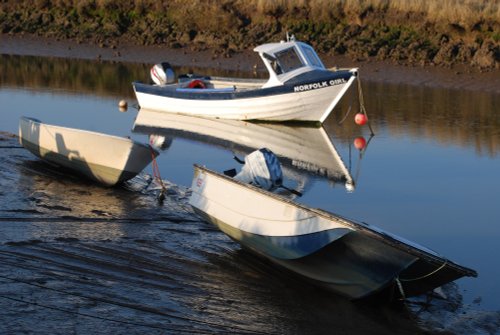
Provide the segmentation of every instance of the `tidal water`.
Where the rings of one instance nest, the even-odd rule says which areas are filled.
[[[150,133],[166,137],[166,144],[157,160],[162,178],[168,182],[169,193],[163,206],[155,200],[156,190],[144,185],[152,172],[150,165],[136,181],[125,187],[105,188],[62,173],[38,160],[4,133],[0,147],[0,319],[9,320],[0,327],[4,332],[34,332],[59,324],[58,333],[84,333],[106,327],[108,333],[144,333],[229,333],[324,334],[335,328],[337,333],[414,333],[424,329],[493,334],[500,330],[500,260],[500,95],[470,91],[362,82],[364,102],[375,136],[371,136],[369,128],[355,125],[352,118],[359,107],[358,91],[353,88],[327,120],[322,130],[295,126],[237,123],[222,125],[217,136],[204,120],[166,119],[154,128],[134,124],[138,116],[131,84],[134,80],[148,81],[150,64],[143,65],[4,55],[0,59],[0,131],[17,133],[19,116],[31,116],[48,123],[130,137],[147,143]],[[415,304],[409,313],[391,308],[353,303],[321,291],[251,255],[220,232],[191,213],[188,201],[194,162],[219,171],[240,167],[232,156],[244,157],[253,145],[270,144],[275,152],[294,143],[314,155],[284,159],[285,184],[304,193],[297,201],[373,225],[423,245],[460,264],[477,270],[479,277],[458,279],[450,292],[455,306],[424,310]],[[127,99],[129,110],[120,113],[117,101]],[[210,74],[253,76],[248,73],[224,73],[211,68]],[[362,136],[367,145],[360,151],[353,143]],[[288,145],[273,142],[285,133]],[[175,69],[179,73],[201,69]]]

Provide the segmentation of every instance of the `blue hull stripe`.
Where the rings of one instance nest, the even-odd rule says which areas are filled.
[[[242,91],[214,90],[193,89],[191,90],[180,90],[170,87],[145,84],[138,82],[134,82],[133,85],[136,92],[171,98],[194,100],[227,100],[252,98],[294,93],[296,92],[295,87],[298,85],[311,85],[320,82],[335,80],[343,80],[348,81],[354,74],[348,71],[324,71],[316,70],[298,76],[286,82],[285,85],[259,89]]]

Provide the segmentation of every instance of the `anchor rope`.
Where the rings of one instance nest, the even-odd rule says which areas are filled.
[[[401,296],[401,299],[400,299],[407,310],[409,309],[408,303],[410,302],[411,303],[407,298],[402,285],[399,277],[396,277],[395,281],[398,288],[399,292]],[[416,322],[417,320],[417,318],[411,313],[407,314],[409,315],[410,319]]]
[[[371,123],[366,110],[364,102],[364,98],[360,78],[358,73],[357,81],[358,93],[358,99],[360,107],[360,112],[364,114],[366,117],[368,121],[368,126],[370,130],[372,137],[374,134],[374,132],[371,126]],[[351,94],[350,99],[349,107],[346,113],[342,119],[338,122],[338,125],[340,125],[346,120],[352,109],[353,94]]]
[[[370,119],[368,116],[365,106],[364,102],[364,98],[360,78],[358,73],[357,81],[358,85],[358,91],[360,107],[360,111],[365,115],[368,121],[368,126],[372,135],[374,135],[374,132],[372,128]]]
[[[420,280],[427,278],[433,275],[444,268],[447,264],[449,260],[445,260],[444,263],[434,270],[429,273],[419,277],[408,279],[400,278],[399,276],[395,278],[395,281],[402,298],[401,299],[406,302],[406,297],[403,286],[401,282],[408,282]]]
[[[165,186],[161,177],[160,170],[157,162],[155,153],[152,147],[149,148],[151,148],[152,160],[152,168],[153,176],[154,180],[156,180],[160,183],[161,189],[160,194],[158,195],[158,199],[161,203],[164,200],[166,191],[167,191]]]
[[[408,282],[415,281],[419,280],[424,279],[433,275],[442,269],[447,265],[448,261],[449,260],[445,260],[445,261],[441,266],[427,274],[419,277],[408,279],[398,279],[404,282]]]
[[[351,92],[350,97],[349,107],[346,113],[342,119],[338,123],[338,125],[341,125],[347,118],[351,111],[352,107],[353,98],[354,94],[352,93]]]
[[[395,281],[396,281],[397,286],[402,298],[402,300],[406,301],[406,296],[402,285],[399,277],[396,277]]]

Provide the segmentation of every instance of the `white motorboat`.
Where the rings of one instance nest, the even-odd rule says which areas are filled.
[[[114,185],[130,179],[137,175],[158,155],[157,151],[146,144],[139,143],[130,139],[89,131],[46,124],[33,118],[21,117],[19,124],[19,140],[21,145],[37,156],[49,162],[75,171],[93,180],[108,186]]]
[[[357,77],[358,69],[331,70],[326,68],[314,50],[310,45],[292,39],[285,42],[260,45],[254,49],[259,55],[269,73],[269,79],[253,79],[200,76],[179,76],[177,83],[174,74],[168,63],[157,64],[150,70],[154,85],[135,82],[133,85],[138,104],[142,108],[164,112],[215,118],[243,120],[291,121],[323,123]]]
[[[434,251],[391,234],[371,225],[354,221],[322,210],[311,208],[274,193],[262,189],[200,166],[195,165],[190,204],[198,214],[246,248],[290,270],[303,276],[314,283],[352,299],[357,299],[385,293],[394,297],[407,297],[421,294],[464,276],[478,276],[474,270],[461,266],[439,255]]]

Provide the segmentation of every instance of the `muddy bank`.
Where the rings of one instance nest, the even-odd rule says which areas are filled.
[[[156,201],[156,191],[142,182],[147,174],[133,180],[124,187],[104,188],[60,171],[44,163],[19,146],[16,136],[0,132],[0,318],[0,334],[69,334],[105,333],[110,334],[324,334],[335,328],[337,334],[386,334],[397,328],[399,334],[419,334],[424,333],[406,311],[395,310],[387,306],[356,304],[320,290],[248,253],[217,229],[196,217],[188,205],[189,189],[167,182],[168,194],[163,205]]]
[[[115,47],[102,47],[94,43],[78,43],[74,41],[28,35],[16,35],[0,34],[0,54],[27,55],[54,57],[73,58],[121,62],[132,62],[150,64],[167,61],[176,66],[186,66],[196,68],[216,68],[222,70],[228,70],[246,72],[250,75],[265,75],[265,70],[258,56],[250,50],[235,53],[230,57],[214,56],[213,50],[193,51],[187,48],[175,49],[165,46],[139,46],[127,42]],[[345,56],[332,56],[321,54],[326,67],[360,67],[360,78],[372,81],[401,84],[471,90],[500,93],[500,70],[483,71],[462,65],[456,65],[451,68],[445,68],[433,66],[414,66],[396,65],[389,62],[376,60],[358,61]]]
[[[188,203],[190,189],[166,181],[169,194],[162,205],[156,201],[157,190],[143,182],[151,177],[144,173],[123,187],[105,188],[61,171],[41,161],[19,146],[16,136],[0,132],[0,297],[1,333],[48,333],[55,334],[104,332],[108,334],[267,334],[326,334],[334,330],[339,334],[478,334],[495,333],[500,324],[500,313],[479,311],[478,306],[464,304],[456,284],[447,285],[443,292],[449,297],[445,301],[424,296],[410,300],[401,309],[376,302],[353,302],[318,289],[291,274],[247,252],[221,232],[195,216]]]
[[[138,45],[164,45],[170,48],[187,49],[194,51],[210,51],[211,55],[226,57],[266,42],[280,40],[288,32],[311,44],[320,52],[329,56],[343,55],[357,61],[374,60],[385,60],[395,64],[449,66],[460,64],[481,69],[500,69],[500,9],[497,3],[485,3],[473,0],[465,1],[451,1],[437,5],[435,1],[403,2],[366,1],[346,0],[332,3],[318,0],[306,1],[232,1],[220,0],[205,2],[170,1],[161,3],[149,0],[127,2],[62,0],[55,2],[39,0],[35,1],[3,1],[0,5],[0,32],[12,34],[30,33],[39,36],[74,40],[79,43],[92,42],[103,47],[116,48],[126,42]]]

